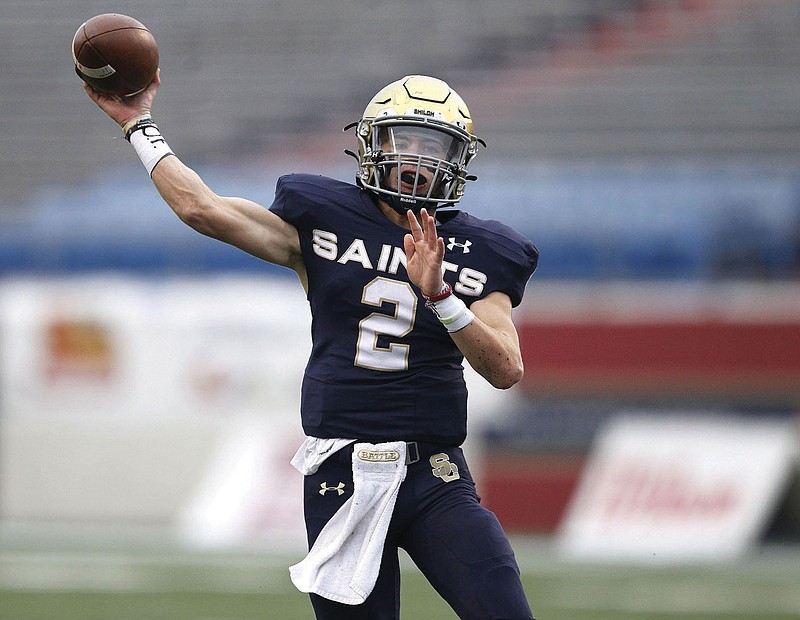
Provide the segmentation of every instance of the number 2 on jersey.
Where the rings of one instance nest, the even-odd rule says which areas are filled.
[[[372,313],[360,321],[358,339],[354,364],[360,367],[384,371],[398,371],[408,369],[409,344],[389,343],[383,347],[379,343],[379,336],[386,336],[399,338],[408,334],[413,328],[415,320],[418,300],[409,283],[381,277],[377,277],[364,287],[362,295],[362,303],[380,308],[386,303],[394,304],[394,312],[390,314],[378,312]]]

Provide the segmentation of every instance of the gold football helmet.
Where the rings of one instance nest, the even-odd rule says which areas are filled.
[[[411,75],[390,84],[377,93],[368,104],[360,121],[347,126],[345,131],[355,127],[359,152],[346,151],[360,162],[356,177],[358,185],[372,192],[401,214],[410,209],[416,213],[423,207],[431,209],[456,205],[463,195],[466,181],[477,178],[467,174],[468,164],[477,153],[479,143],[485,147],[484,142],[473,134],[473,122],[464,100],[443,81],[429,76]]]

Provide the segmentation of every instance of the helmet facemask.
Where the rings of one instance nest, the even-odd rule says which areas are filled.
[[[467,177],[466,164],[477,151],[477,142],[468,132],[449,124],[413,117],[386,117],[360,123],[356,132],[361,145],[359,180],[362,186],[374,192],[395,210],[403,214],[409,209],[416,213],[423,207],[430,209],[455,205],[462,198]]]

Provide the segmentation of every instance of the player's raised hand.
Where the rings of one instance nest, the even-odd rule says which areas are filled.
[[[84,82],[84,89],[89,97],[110,117],[121,126],[135,118],[150,114],[155,96],[160,84],[160,68],[150,84],[142,93],[129,97],[122,97],[97,91]]]
[[[418,220],[411,210],[407,211],[407,217],[411,232],[404,236],[404,246],[407,262],[407,272],[412,283],[416,285],[425,296],[433,296],[439,293],[443,287],[442,266],[444,251],[444,240],[437,235],[435,220],[423,207],[420,211]]]

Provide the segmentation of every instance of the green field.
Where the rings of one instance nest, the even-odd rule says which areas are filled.
[[[68,546],[17,544],[11,541],[0,549],[0,618],[6,620],[203,620],[308,619],[312,617],[306,596],[297,592],[289,581],[287,568],[298,556],[234,553],[204,553],[164,548],[137,549],[73,545]],[[548,540],[514,540],[529,596],[538,620],[742,620],[800,620],[800,549],[783,547],[768,548],[735,563],[713,566],[669,567],[593,566],[571,564],[559,559]],[[457,618],[404,558],[402,617],[406,620],[444,620]]]

